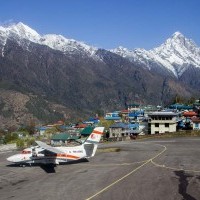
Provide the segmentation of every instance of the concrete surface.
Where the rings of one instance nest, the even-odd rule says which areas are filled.
[[[100,145],[98,149],[111,148],[119,148],[120,152],[99,152],[87,162],[83,162],[75,164],[59,165],[54,170],[50,169],[43,170],[40,166],[28,167],[24,167],[8,166],[7,157],[17,152],[6,152],[0,154],[0,200],[10,199],[21,200],[59,200],[63,199],[72,200],[90,199],[101,200],[129,200],[180,200],[184,199],[191,200],[200,200],[200,138],[191,137],[189,138],[180,138],[149,140],[138,140],[114,143]]]

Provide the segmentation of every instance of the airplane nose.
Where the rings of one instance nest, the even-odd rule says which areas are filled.
[[[12,162],[13,162],[13,156],[11,156],[7,158],[7,161]]]

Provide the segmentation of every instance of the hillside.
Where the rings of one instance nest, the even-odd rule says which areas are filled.
[[[140,59],[131,58],[129,52],[128,56],[122,55],[119,51],[112,51],[91,47],[83,43],[71,39],[67,39],[62,36],[51,35],[41,36],[35,31],[20,22],[19,24],[6,27],[0,27],[0,87],[3,92],[1,94],[1,124],[10,123],[23,124],[27,119],[31,118],[38,122],[42,123],[58,119],[71,120],[75,118],[81,118],[100,113],[104,113],[113,110],[124,109],[125,105],[134,102],[145,104],[164,105],[168,104],[177,94],[186,98],[193,96],[199,97],[199,67],[191,63],[177,76],[171,70],[155,60],[144,59],[153,52],[140,51]],[[6,109],[11,110],[9,114],[2,114]],[[196,57],[198,57],[198,51],[193,49]],[[59,107],[58,112],[55,108],[56,104]],[[14,102],[13,97],[14,93],[16,97]],[[139,56],[139,50],[137,50],[137,56]]]

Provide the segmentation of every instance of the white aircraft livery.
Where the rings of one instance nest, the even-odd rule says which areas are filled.
[[[100,141],[102,134],[103,136],[104,127],[96,127],[90,135],[84,142],[84,143],[78,146],[68,147],[53,147],[45,143],[40,141],[36,141],[37,145],[37,146],[32,147],[24,149],[20,154],[17,154],[7,158],[7,160],[13,163],[22,165],[27,164],[31,165],[32,164],[59,164],[86,158],[89,158],[94,156],[97,149],[98,144]]]

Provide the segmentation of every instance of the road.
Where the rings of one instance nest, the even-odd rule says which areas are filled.
[[[75,164],[61,165],[57,166],[54,170],[45,171],[38,166],[30,167],[9,167],[5,158],[17,152],[0,153],[0,200],[10,199],[21,200],[55,200],[59,200],[63,199],[72,200],[92,199],[97,200],[122,200],[150,200],[180,200],[184,199],[191,200],[196,200],[200,199],[200,137],[192,137],[188,138],[181,138],[141,140],[127,141],[115,143],[103,144],[99,145],[99,152],[87,162],[83,162]],[[113,151],[116,147],[118,151]]]

